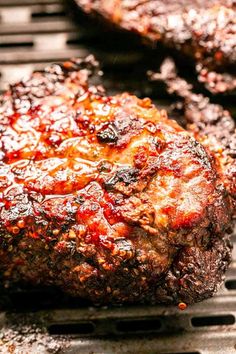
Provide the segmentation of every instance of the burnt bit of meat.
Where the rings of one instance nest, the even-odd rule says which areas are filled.
[[[225,231],[229,228],[233,211],[231,198],[224,185],[226,180],[223,173],[219,173],[212,157],[192,136],[151,103],[149,99],[141,99],[126,93],[109,97],[101,87],[89,85],[89,76],[92,72],[93,58],[83,60],[74,60],[61,65],[54,65],[41,72],[36,72],[28,79],[12,86],[2,97],[0,111],[1,118],[0,141],[2,148],[0,171],[0,273],[6,287],[11,283],[22,282],[55,286],[77,297],[83,297],[97,304],[179,302],[192,303],[211,296],[221,281],[230,260],[230,249],[226,244]]]
[[[118,139],[118,133],[114,124],[109,124],[108,126],[102,127],[102,128],[97,134],[98,141],[102,143],[116,143]]]
[[[119,112],[115,114],[113,119],[110,123],[105,123],[96,134],[97,138],[100,143],[105,143],[116,146],[121,148],[130,143],[132,137],[140,131],[142,126],[141,124],[141,120],[138,120],[137,117],[133,116],[128,108],[126,112],[125,105],[123,112]]]
[[[224,93],[227,91],[235,91],[236,87],[236,79],[234,67],[236,62],[236,44],[235,17],[236,9],[234,0],[209,0],[205,1],[193,0],[183,0],[176,2],[169,0],[164,2],[161,0],[134,0],[130,1],[120,0],[74,0],[86,13],[101,17],[107,22],[112,24],[116,27],[136,33],[145,39],[145,43],[155,47],[157,42],[162,42],[165,46],[178,51],[193,59],[196,64],[196,70],[199,75],[199,80],[205,84],[208,90],[214,93]]]
[[[107,190],[111,190],[114,189],[117,184],[117,183],[121,182],[122,183],[126,186],[128,186],[133,183],[137,182],[137,178],[139,171],[138,169],[132,168],[127,167],[127,168],[118,169],[118,171],[116,171],[115,175],[111,177],[108,181],[105,182],[105,187]]]

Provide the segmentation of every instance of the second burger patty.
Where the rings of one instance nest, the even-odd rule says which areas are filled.
[[[74,0],[86,13],[100,15],[109,22],[114,24],[126,30],[137,33],[153,45],[159,41],[165,44],[167,47],[174,48],[193,59],[196,63],[196,67],[199,74],[199,80],[204,83],[209,90],[214,93],[222,93],[228,91],[234,91],[236,88],[236,80],[235,71],[232,69],[236,62],[236,6],[234,0],[182,0],[178,1],[168,0],[83,0]]]

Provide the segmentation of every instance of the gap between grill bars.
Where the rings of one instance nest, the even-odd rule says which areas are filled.
[[[86,303],[68,299],[58,292],[50,289],[18,289],[9,293],[4,299],[6,312],[0,313],[0,323],[2,330],[0,341],[0,354],[4,334],[12,330],[12,343],[16,345],[20,353],[30,352],[35,353],[50,353],[50,346],[42,344],[42,338],[34,337],[36,344],[31,344],[33,333],[25,329],[30,325],[35,326],[35,332],[40,331],[51,340],[59,340],[58,335],[65,338],[66,344],[57,350],[62,353],[136,353],[195,354],[236,353],[236,251],[234,247],[232,266],[227,274],[224,285],[214,298],[193,306],[182,312],[173,307],[149,306],[95,309]],[[153,95],[153,91],[145,82],[144,74],[149,61],[149,49],[140,49],[140,45],[135,42],[131,45],[129,41],[122,43],[117,42],[116,49],[106,48],[94,29],[87,25],[82,15],[77,26],[68,15],[63,2],[58,0],[0,0],[0,91],[4,90],[8,84],[28,75],[34,70],[40,70],[50,62],[59,62],[75,56],[84,57],[92,51],[103,59],[103,63],[109,74],[105,78],[105,84],[111,92],[126,89],[142,95]],[[137,64],[138,72],[128,73],[132,64]],[[18,334],[23,330],[24,340],[17,342]],[[162,105],[169,106],[170,100],[161,100]],[[236,244],[236,236],[232,239]]]

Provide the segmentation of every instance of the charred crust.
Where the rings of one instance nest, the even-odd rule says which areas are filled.
[[[150,303],[166,302],[175,303],[181,300],[190,303],[211,296],[221,281],[230,260],[230,249],[223,234],[229,225],[231,209],[228,196],[220,185],[222,180],[215,175],[215,170],[206,152],[179,127],[156,110],[149,102],[127,94],[111,97],[101,96],[99,88],[88,85],[88,71],[93,70],[88,62],[71,60],[62,67],[57,65],[50,67],[43,73],[34,73],[30,79],[16,85],[4,95],[3,102],[1,135],[8,129],[10,137],[13,124],[19,119],[24,124],[26,115],[29,122],[40,125],[36,133],[43,131],[47,144],[43,145],[39,155],[30,155],[38,146],[28,146],[24,152],[21,146],[15,151],[6,139],[3,149],[5,155],[1,166],[0,191],[0,270],[5,282],[24,281],[35,284],[55,285],[74,295],[89,299],[96,303],[112,304],[137,302]],[[64,135],[65,149],[58,149],[50,137],[51,132]],[[97,102],[100,110],[104,108],[104,120],[109,125],[101,127],[100,116],[95,114]],[[177,208],[187,194],[175,224],[171,224]],[[197,181],[194,188],[182,191],[182,183]],[[191,211],[194,189],[197,190],[197,202]],[[117,135],[117,139],[105,129],[112,127]],[[27,135],[23,139],[30,144],[35,139]],[[61,106],[69,109],[64,116]],[[22,138],[22,134],[17,134],[16,142]],[[48,117],[49,121],[45,129],[44,122]],[[30,126],[29,134],[35,129]],[[84,119],[78,119],[79,113]],[[125,159],[119,162],[119,156]]]
[[[75,200],[76,202],[77,203],[81,205],[85,202],[85,200],[83,196],[79,195],[80,196],[77,196]]]
[[[130,142],[133,137],[140,132],[142,127],[140,119],[135,116],[134,114],[129,112],[128,109],[126,113],[125,101],[124,104],[124,109],[115,114],[114,120],[107,125],[104,132],[105,133],[104,138],[105,141],[99,141],[109,143],[116,146],[120,148],[127,146]],[[103,135],[102,129],[97,137],[101,139]],[[113,141],[107,141],[111,139]]]
[[[97,134],[98,141],[102,143],[116,143],[119,137],[118,138],[118,133],[114,124],[109,124],[109,125],[104,128],[104,129],[102,128]]]
[[[136,182],[138,176],[139,170],[135,168],[131,168],[127,167],[128,168],[123,168],[117,171],[116,171],[115,175],[110,178],[109,180],[104,183],[105,188],[108,190],[116,189],[115,188],[116,184],[120,182],[124,183],[125,186],[129,186],[131,184]]]
[[[105,160],[101,161],[98,165],[98,171],[101,173],[108,173],[112,171],[113,164],[108,161]]]
[[[205,148],[211,155],[211,161],[216,163],[218,172],[224,181],[225,188],[231,196],[234,204],[236,199],[236,158],[236,126],[235,121],[231,114],[220,105],[210,102],[208,97],[193,92],[193,86],[178,76],[176,67],[173,60],[168,58],[162,64],[160,73],[150,73],[151,79],[156,80],[162,80],[166,83],[169,94],[175,94],[184,101],[176,104],[176,109],[181,110],[181,114],[184,115],[184,123],[188,131],[192,133],[196,139],[200,141]]]
[[[66,79],[69,77],[78,82],[78,78],[73,74],[81,72],[79,85],[80,83],[81,89],[77,91],[79,96],[83,92],[82,88],[87,88],[90,81],[93,77],[99,77],[99,65],[92,54],[84,59],[72,59],[69,61],[62,64],[56,64],[48,66],[43,72],[35,72],[30,79],[23,80],[14,85],[10,85],[10,90],[12,98],[12,105],[14,109],[22,111],[31,106],[32,112],[37,106],[37,100],[50,95],[56,94],[61,85],[65,83]],[[94,94],[103,95],[104,91],[102,86],[91,86],[90,89]],[[7,106],[7,102],[2,98],[2,103]]]
[[[88,72],[89,76],[98,75],[99,65],[99,63],[92,54],[83,59],[79,58],[74,58],[69,61],[65,62],[61,65],[62,64],[59,64],[62,70],[66,73],[73,72],[77,72],[81,70],[85,70]],[[55,71],[55,67],[51,67],[53,68],[51,70],[50,67],[45,71]]]
[[[221,239],[214,240],[206,249],[196,247],[188,248],[184,248],[178,252],[178,254],[173,263],[173,264],[163,280],[163,284],[157,291],[157,296],[163,301],[167,303],[171,303],[173,302],[177,304],[183,301],[189,304],[201,301],[214,295],[222,281],[223,281],[225,272],[231,260],[231,254],[232,246],[227,235]]]
[[[210,171],[212,168],[211,162],[213,162],[213,159],[210,159],[209,155],[206,152],[206,151],[202,145],[196,140],[192,138],[190,140],[190,146],[192,149],[192,150],[199,159],[199,161],[205,165]]]

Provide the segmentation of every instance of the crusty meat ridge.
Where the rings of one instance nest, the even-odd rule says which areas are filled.
[[[74,0],[86,13],[99,15],[108,21],[118,26],[123,29],[137,33],[147,40],[145,41],[155,46],[155,43],[160,41],[168,47],[177,49],[188,56],[193,58],[196,63],[196,68],[199,75],[199,80],[205,84],[208,89],[213,93],[222,93],[228,91],[232,91],[236,89],[236,78],[235,74],[236,56],[236,4],[235,0],[183,0],[177,1],[169,0],[165,1],[161,0]]]
[[[28,79],[11,86],[1,99],[0,141],[1,145],[0,184],[1,189],[0,238],[0,271],[6,286],[10,283],[22,281],[34,284],[55,285],[72,295],[86,298],[96,303],[192,303],[212,296],[221,282],[230,261],[231,249],[226,232],[229,227],[233,210],[232,201],[224,186],[224,179],[217,172],[215,161],[200,144],[175,122],[169,119],[164,111],[159,111],[148,98],[141,99],[126,93],[109,97],[102,87],[89,84],[88,76],[96,64],[93,58],[83,60],[73,60],[62,65],[52,65],[43,72],[36,72]]]
[[[210,102],[209,98],[193,91],[193,86],[182,78],[178,76],[177,70],[174,61],[170,58],[166,58],[160,68],[160,73],[148,72],[149,80],[156,81],[162,81],[166,84],[168,93],[177,95],[182,101],[175,104],[176,108],[180,109],[184,117],[187,130],[193,134],[216,160],[218,171],[224,181],[224,184],[231,197],[234,202],[234,214],[236,214],[236,127],[236,123],[230,112],[220,105],[215,103]]]

